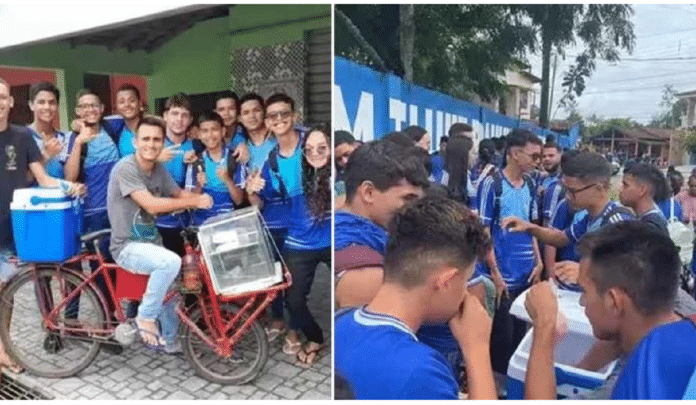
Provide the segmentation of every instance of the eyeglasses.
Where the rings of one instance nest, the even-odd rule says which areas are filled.
[[[304,154],[307,155],[311,155],[316,153],[318,155],[325,155],[329,152],[329,147],[324,145],[316,148],[305,147],[304,150]]]
[[[539,153],[530,154],[523,150],[518,150],[527,156],[529,156],[534,161],[542,160],[541,159],[543,154]]]
[[[292,111],[288,110],[284,110],[278,112],[266,114],[266,118],[270,120],[275,121],[282,119],[286,119],[292,115]]]
[[[95,104],[92,103],[88,104],[81,104],[77,105],[78,108],[83,110],[86,109],[99,109],[100,105],[101,104]]]
[[[588,189],[589,189],[594,186],[598,185],[598,183],[594,183],[587,186],[577,189],[573,189],[571,188],[566,186],[566,191],[574,198],[575,198],[577,194]]]

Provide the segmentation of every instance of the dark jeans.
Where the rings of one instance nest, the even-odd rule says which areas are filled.
[[[285,239],[287,235],[287,229],[281,230],[270,230],[273,240],[278,250],[273,249],[273,255],[275,260],[280,260],[278,252],[282,252],[284,247]],[[274,300],[271,305],[271,311],[273,320],[284,320],[284,309],[283,305],[284,301],[284,293],[282,290]]]
[[[97,214],[84,217],[84,234],[98,231],[110,228],[110,224],[108,219],[107,212]],[[109,276],[106,272],[95,277],[95,282],[107,301],[110,311],[114,311],[115,303],[111,302],[109,293],[104,276]],[[78,293],[75,298],[68,303],[65,310],[65,317],[68,319],[76,319],[79,312],[79,304],[80,294]],[[110,240],[110,236],[102,237],[99,244],[99,250],[105,261],[113,263],[114,261],[109,251]],[[89,263],[92,272],[95,272],[99,266],[98,262],[92,261]],[[95,243],[91,242],[87,244],[87,249],[92,252],[96,252]],[[82,272],[81,263],[77,263],[76,271]]]
[[[184,239],[181,235],[183,228],[179,227],[175,228],[157,227],[158,231],[162,237],[163,242],[163,246],[167,249],[176,253],[181,257],[185,255],[184,243]]]
[[[316,322],[309,309],[307,303],[307,297],[310,292],[316,270],[319,263],[326,263],[331,269],[331,248],[311,251],[299,251],[286,248],[283,253],[287,265],[292,276],[292,285],[286,292],[286,300],[290,314],[290,328],[294,330],[301,330],[305,335],[308,341],[323,344],[324,340],[322,330]]]
[[[525,289],[519,289],[517,290],[509,290],[508,296],[502,300],[500,305],[495,313],[492,326],[490,352],[493,370],[502,374],[507,374],[508,362],[523,339],[527,330],[527,326],[525,322],[516,318],[510,314],[510,308],[513,302]]]

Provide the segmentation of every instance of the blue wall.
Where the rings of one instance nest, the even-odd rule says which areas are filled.
[[[411,84],[392,74],[384,74],[340,57],[335,57],[334,96],[333,113],[335,130],[349,130],[358,140],[367,141],[378,139],[390,132],[403,129],[411,125],[418,125],[424,128],[431,134],[431,150],[437,149],[440,137],[447,134],[448,127],[457,122],[464,122],[472,125],[477,134],[477,140],[505,135],[512,129],[517,128],[527,129],[541,137],[551,134],[555,135],[562,145],[570,146],[568,137],[539,127],[514,117],[506,116],[472,103],[456,99],[444,94]]]

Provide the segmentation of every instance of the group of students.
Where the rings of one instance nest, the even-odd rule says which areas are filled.
[[[434,156],[422,155],[429,145],[429,133],[408,129],[362,145],[352,140],[342,143],[346,157],[336,162],[345,190],[345,203],[335,214],[335,357],[338,394],[361,399],[413,398],[434,399],[457,398],[462,390],[471,398],[498,399],[510,359],[529,327],[509,313],[513,300],[532,286],[525,305],[534,325],[534,341],[527,370],[526,398],[556,398],[553,351],[561,329],[556,323],[557,301],[551,284],[582,292],[581,300],[598,341],[576,367],[599,370],[619,358],[616,373],[586,398],[603,399],[681,398],[696,367],[696,327],[679,316],[696,312],[696,303],[678,284],[682,269],[678,249],[670,238],[666,217],[656,202],[671,198],[666,178],[654,165],[634,164],[624,170],[619,202],[610,200],[612,167],[602,155],[587,151],[563,151],[559,146],[524,130],[514,130],[505,137],[502,155],[492,140],[482,140],[478,146],[478,161],[473,163],[474,132],[468,124],[458,123],[451,126],[445,150]],[[439,158],[447,179],[433,175]],[[671,342],[670,335],[679,337],[679,344]]]
[[[164,296],[179,273],[184,252],[182,229],[190,223],[200,225],[222,214],[250,205],[258,207],[293,278],[292,286],[272,303],[272,318],[266,330],[271,341],[286,333],[284,352],[297,358],[300,365],[311,366],[324,346],[323,333],[307,306],[307,299],[318,263],[330,264],[331,230],[330,226],[331,132],[327,123],[309,129],[299,126],[294,100],[281,92],[265,99],[253,92],[240,97],[230,91],[220,92],[212,109],[195,117],[189,99],[182,93],[166,99],[162,118],[145,113],[145,104],[137,87],[126,83],[117,89],[114,115],[104,116],[104,106],[98,95],[87,89],[76,94],[76,118],[71,124],[72,132],[64,133],[54,127],[58,111],[59,90],[51,83],[36,83],[31,86],[29,104],[35,120],[25,128],[7,122],[13,103],[8,82],[0,78],[0,140],[4,153],[0,160],[0,181],[10,186],[2,188],[0,208],[3,229],[11,229],[9,207],[14,189],[33,186],[60,187],[72,194],[84,194],[84,233],[111,228],[111,237],[103,240],[102,253],[128,271],[150,275],[146,292],[140,304],[131,305],[128,315],[133,316],[145,345],[174,354],[181,350],[177,337],[178,323],[173,306],[163,306]],[[3,283],[16,271],[12,256],[14,248],[12,233],[3,232],[0,244]],[[0,364],[14,366],[2,350]],[[284,314],[285,306],[290,314],[289,325]],[[308,343],[302,344],[301,334],[305,335]]]

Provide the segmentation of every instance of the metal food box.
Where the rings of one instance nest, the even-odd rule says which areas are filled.
[[[208,219],[199,229],[198,239],[205,259],[216,294],[221,295],[231,295],[264,289],[282,281],[283,277],[281,264],[274,261],[273,242],[261,217],[257,208],[250,207],[224,214]]]

